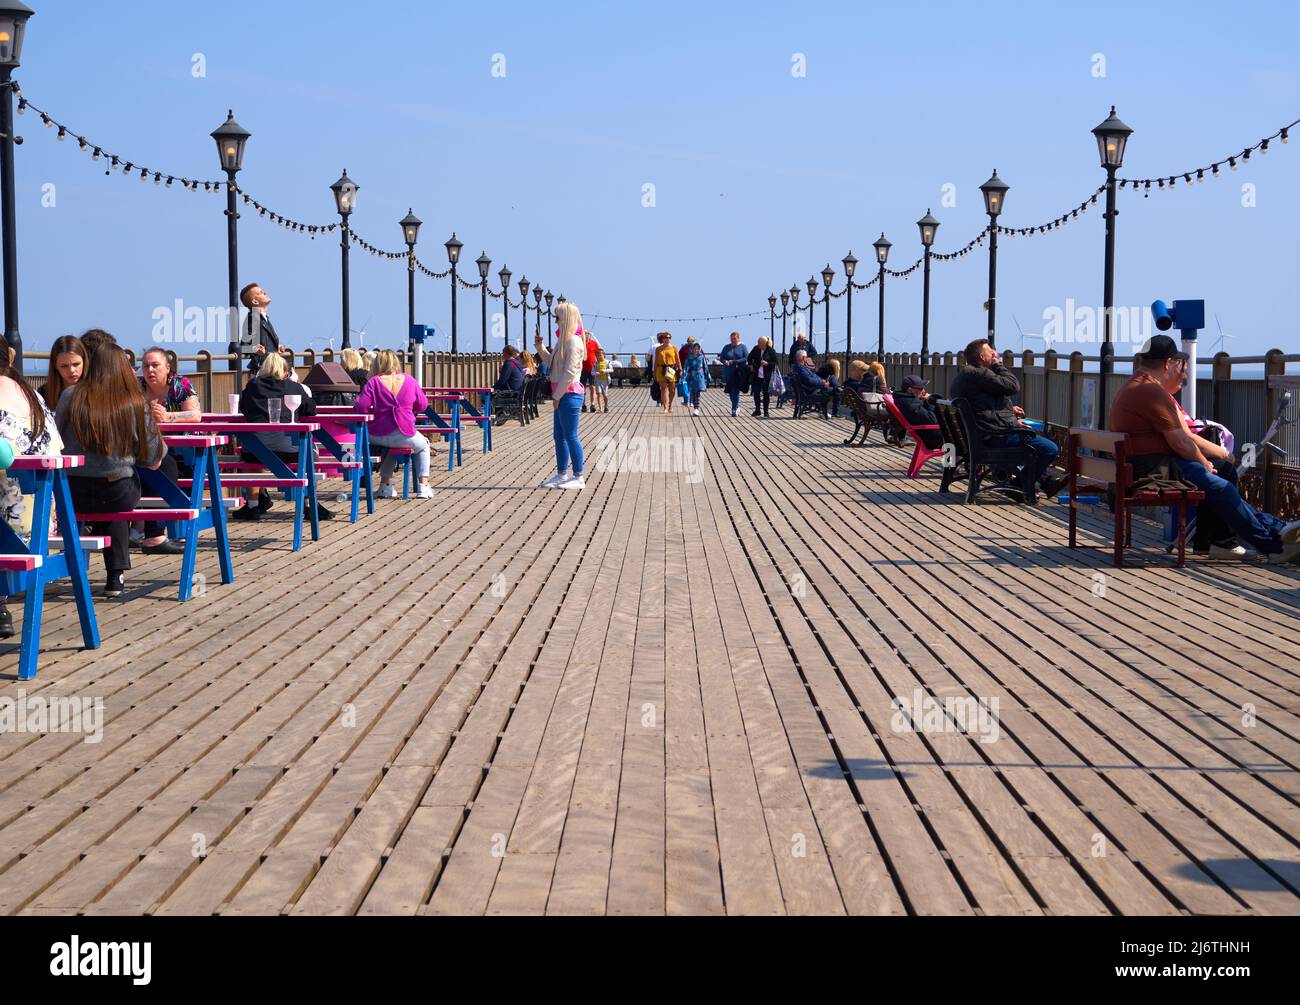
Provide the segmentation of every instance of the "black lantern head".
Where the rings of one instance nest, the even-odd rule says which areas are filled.
[[[1133,130],[1120,120],[1116,113],[1116,108],[1112,105],[1109,117],[1092,130],[1097,142],[1102,167],[1108,169],[1119,169],[1122,165],[1127,141]]]
[[[231,110],[225,123],[210,134],[217,144],[222,169],[233,174],[241,170],[246,144],[251,134],[236,123]],[[0,15],[0,36],[3,36],[3,15]]]
[[[552,306],[554,299],[553,293],[548,290],[545,294],[544,298],[549,311]]]
[[[485,252],[481,252],[480,257],[475,261],[478,268],[480,277],[482,280],[486,281],[490,273],[491,260],[487,257]]]
[[[882,234],[877,241],[873,242],[873,246],[876,252],[878,264],[883,265],[887,262],[889,251],[893,244]]]
[[[459,258],[463,243],[458,240],[454,232],[445,244],[449,263],[453,265],[458,264]]]
[[[846,277],[851,280],[854,276],[858,261],[851,251],[842,261]]]
[[[355,207],[356,195],[359,188],[348,176],[345,169],[343,175],[331,187],[335,197],[337,210],[342,217],[349,217]]]
[[[0,71],[4,71],[6,75],[19,66],[26,24],[29,18],[34,14],[33,10],[17,0],[0,0]]]
[[[504,265],[498,274],[503,291],[507,289],[512,278],[512,274],[508,267]]]
[[[544,295],[544,291],[539,284],[534,286],[533,293],[535,304],[539,307]]]
[[[526,298],[531,284],[530,284],[525,275],[519,282],[518,287],[521,294],[521,298]]]
[[[917,222],[923,246],[929,248],[933,246],[939,222],[927,208],[927,214],[919,220]]]
[[[790,299],[790,295],[788,291],[784,291],[778,296],[781,302],[784,309],[789,303]]]
[[[776,303],[777,299],[775,295],[769,295],[768,301],[770,309],[774,310]]]
[[[822,271],[823,286],[828,292],[832,284],[835,274],[832,268],[827,264]]]
[[[992,176],[980,186],[985,202],[986,212],[991,218],[995,219],[1000,215],[1009,186],[999,178],[995,169]]]
[[[417,243],[418,235],[422,222],[419,218],[415,216],[410,209],[407,215],[399,224],[402,229],[404,239],[408,247],[413,249]]]

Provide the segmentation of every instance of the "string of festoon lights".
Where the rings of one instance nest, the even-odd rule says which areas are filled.
[[[1148,178],[1117,178],[1118,188],[1137,190],[1148,196],[1154,183],[1157,191],[1173,190],[1181,179],[1186,187],[1205,181],[1207,171],[1212,179],[1222,176],[1221,168],[1226,165],[1231,171],[1236,171],[1240,164],[1249,162],[1253,153],[1257,152],[1262,156],[1267,154],[1271,142],[1276,139],[1283,144],[1288,144],[1290,130],[1300,124],[1300,119],[1292,121],[1238,152],[1196,168]]]
[[[591,320],[605,320],[625,322],[653,324],[702,323],[708,322],[745,319],[769,315],[767,311],[755,311],[753,312],[703,317],[651,318],[630,317],[607,315],[597,313],[585,314],[584,317]]]

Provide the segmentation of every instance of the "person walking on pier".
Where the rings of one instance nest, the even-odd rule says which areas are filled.
[[[654,355],[654,379],[660,388],[660,404],[665,414],[671,414],[673,399],[676,393],[680,364],[677,348],[673,346],[671,332],[660,332],[657,336],[659,345]]]
[[[707,385],[708,380],[703,349],[700,344],[690,341],[684,348],[682,363],[683,376],[686,390],[688,409],[693,416],[698,417],[700,413],[699,405],[701,396]]]
[[[586,487],[583,475],[584,459],[578,428],[585,397],[581,376],[586,353],[582,320],[578,306],[569,300],[556,306],[557,329],[554,350],[548,350],[539,336],[535,341],[537,352],[549,366],[553,412],[553,434],[555,445],[557,473],[543,483],[543,487],[580,490]]]
[[[754,401],[753,417],[769,417],[770,398],[772,377],[777,367],[778,360],[776,352],[766,336],[760,336],[754,350],[749,354],[748,361],[749,381]]]
[[[731,414],[734,418],[738,413],[741,395],[748,389],[749,383],[748,359],[749,351],[742,343],[740,333],[733,331],[730,335],[730,343],[717,355],[723,367],[725,389],[731,402]]]

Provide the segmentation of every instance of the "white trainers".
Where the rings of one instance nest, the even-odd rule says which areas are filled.
[[[542,483],[542,487],[549,488],[555,488],[562,487],[569,479],[568,474],[556,474],[546,480]]]
[[[376,494],[379,499],[391,499],[397,497],[397,492],[394,486],[381,484]]]
[[[1235,558],[1241,558],[1247,555],[1247,549],[1238,544],[1232,547],[1227,547],[1216,544],[1211,544],[1209,551],[1209,557],[1218,559]]]
[[[580,490],[585,488],[585,479],[580,475],[568,478],[558,487],[565,489],[569,489]]]
[[[429,485],[425,484],[420,486],[417,492],[417,498],[424,499],[430,499],[434,498],[434,493],[432,487]]]

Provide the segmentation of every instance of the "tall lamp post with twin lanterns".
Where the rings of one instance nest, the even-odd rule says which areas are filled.
[[[22,341],[20,332],[18,310],[14,149],[21,140],[14,135],[13,94],[17,87],[11,76],[19,65],[27,21],[35,12],[18,0],[3,0],[0,4],[0,119],[0,214],[3,231],[3,263],[5,340],[14,352],[16,369],[22,369]],[[237,309],[232,315],[237,319]]]
[[[858,261],[851,251],[842,261],[845,272],[846,280],[846,346],[843,372],[847,375],[852,349],[851,345],[852,323],[852,304],[853,278]]]
[[[414,353],[414,341],[410,333],[415,325],[415,248],[422,221],[414,215],[413,210],[408,209],[408,214],[399,222],[408,251],[408,353]]]
[[[931,264],[931,251],[939,223],[927,208],[927,214],[917,222],[923,247],[924,266],[923,309],[921,346],[922,364],[927,363]]]
[[[988,343],[996,348],[996,281],[998,218],[1003,208],[1006,193],[1010,187],[999,178],[995,169],[992,175],[980,188],[984,198],[986,211],[989,217],[990,250],[989,255],[989,275],[987,309],[988,313]]]
[[[458,336],[457,295],[458,277],[457,270],[460,252],[464,244],[458,240],[454,232],[445,244],[450,266],[451,294],[451,319],[452,323],[451,346],[451,352],[453,356],[458,353]]]
[[[1112,328],[1114,309],[1114,273],[1116,198],[1116,172],[1122,165],[1127,141],[1133,130],[1118,118],[1115,106],[1111,106],[1110,117],[1092,130],[1097,142],[1101,165],[1107,172],[1106,188],[1103,345],[1101,349],[1099,402],[1097,409],[1099,428],[1105,428],[1108,395],[1107,391],[1108,377],[1113,371],[1114,346],[1112,340]],[[1195,373],[1189,375],[1189,380],[1195,382]]]
[[[237,226],[238,221],[236,176],[241,168],[247,141],[251,134],[236,123],[230,109],[226,122],[210,134],[217,145],[221,167],[227,173],[227,207],[228,294],[230,341],[230,353],[236,357],[230,364],[236,375],[235,380],[239,385],[241,368],[238,356],[239,326]],[[11,131],[9,126],[0,124],[0,131],[7,135]],[[11,287],[6,277],[6,296]],[[5,32],[0,23],[0,37]],[[8,258],[6,235],[6,263]],[[9,142],[7,138],[3,141],[7,147]]]
[[[878,325],[879,329],[877,358],[883,364],[884,360],[885,332],[885,269],[889,251],[892,246],[883,233],[873,245],[877,258],[879,270],[877,280],[879,288],[878,293]]]
[[[345,169],[342,176],[330,187],[335,196],[336,208],[342,220],[341,250],[342,254],[342,348],[350,348],[350,298],[349,265],[350,232],[349,219],[355,205],[356,194],[359,188],[348,176]]]
[[[491,263],[484,250],[476,261],[480,277],[482,322],[482,352],[486,355],[488,351],[487,303],[488,295],[488,279]]]

